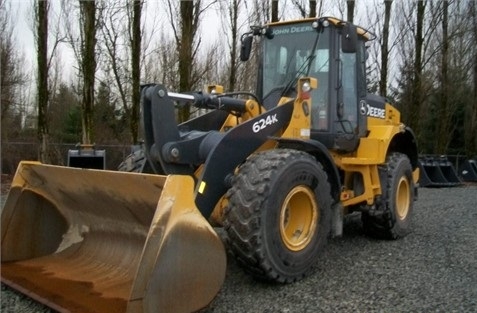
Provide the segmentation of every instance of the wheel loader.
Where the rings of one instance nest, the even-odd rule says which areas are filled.
[[[177,93],[160,84],[143,85],[142,90],[142,121],[144,136],[142,155],[129,160],[133,171],[127,172],[54,166],[31,161],[22,161],[19,165],[1,215],[2,282],[61,312],[193,312],[207,306],[220,290],[226,271],[226,255],[236,258],[245,270],[261,280],[288,284],[301,279],[309,273],[330,236],[339,236],[342,232],[344,215],[360,211],[365,233],[381,238],[396,239],[406,235],[416,198],[419,174],[416,138],[411,130],[402,123],[399,111],[383,98],[368,94],[366,90],[366,43],[375,36],[366,29],[332,17],[323,17],[275,23],[254,27],[241,38],[241,59],[247,62],[252,51],[257,51],[258,68],[256,92],[225,92],[220,85],[210,85],[203,91]],[[189,105],[207,112],[182,123],[176,123],[176,108],[183,105]],[[223,227],[223,235],[219,236],[217,227]]]

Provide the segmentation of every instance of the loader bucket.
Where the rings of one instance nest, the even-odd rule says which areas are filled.
[[[1,247],[2,259],[1,278],[4,283],[60,312],[192,312],[206,306],[217,294],[225,278],[226,258],[222,242],[213,229],[196,208],[193,199],[194,182],[191,177],[178,175],[164,176],[74,168],[45,165],[35,162],[21,162],[17,170],[1,216]]]

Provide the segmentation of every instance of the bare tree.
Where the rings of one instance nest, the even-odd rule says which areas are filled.
[[[37,130],[38,138],[40,142],[39,151],[39,161],[46,163],[50,163],[48,148],[49,137],[48,116],[49,97],[48,76],[48,9],[49,5],[48,0],[42,0],[37,2],[37,32],[36,36],[37,40],[37,52],[38,80],[37,84],[38,102],[37,106],[38,110]]]
[[[68,1],[64,0],[61,2],[62,10],[62,20],[64,24],[64,28],[65,36],[74,54],[78,67],[77,75],[78,79],[76,88],[81,100],[81,119],[82,131],[81,140],[83,144],[91,144],[93,135],[94,93],[96,68],[97,64],[96,53],[96,33],[98,26],[96,1],[81,0],[75,1]]]
[[[423,31],[423,22],[425,10],[425,3],[420,3],[419,10],[416,10],[417,3],[398,2],[395,7],[397,19],[394,21],[399,28],[404,30],[405,36],[401,37],[400,45],[398,47],[398,60],[400,60],[399,68],[398,87],[398,91],[395,95],[397,99],[397,105],[401,112],[403,120],[413,129],[417,136],[419,136],[419,116],[422,105],[421,104],[425,98],[422,80],[423,65],[422,54],[424,44]]]
[[[178,88],[179,83],[178,80],[177,69],[178,58],[175,39],[169,37],[162,32],[158,37],[158,41],[153,45],[151,53],[147,54],[145,59],[144,74],[147,82],[159,82],[169,87]]]
[[[443,15],[441,24],[442,28],[441,62],[440,81],[440,104],[438,110],[438,114],[440,125],[437,129],[436,144],[436,152],[442,154],[446,153],[448,143],[451,136],[449,126],[451,116],[448,111],[448,98],[449,92],[448,71],[449,49],[448,16],[449,5],[448,1],[441,1]]]
[[[229,51],[229,58],[227,67],[229,69],[227,74],[228,90],[235,90],[236,86],[237,78],[237,72],[240,64],[238,60],[238,52],[239,46],[238,39],[240,35],[239,32],[240,27],[239,22],[239,17],[240,11],[244,0],[233,0],[224,2],[226,1],[220,3],[220,11],[226,13],[222,15],[222,23],[227,27],[228,31],[225,35],[228,37],[227,44]]]
[[[320,0],[318,10],[317,8],[316,16],[322,16],[323,14],[323,1],[325,0]]]
[[[128,43],[129,38],[128,25],[124,20],[130,20],[130,16],[127,4],[121,1],[110,1],[106,6],[102,8],[100,34],[100,49],[105,52],[101,54],[104,56],[101,64],[104,75],[101,81],[111,81],[109,85],[116,95],[117,99],[123,114],[128,121],[131,121],[131,72],[130,65],[132,62],[129,53]]]
[[[13,130],[19,130],[23,118],[24,113],[22,108],[20,108],[23,99],[20,98],[22,88],[27,81],[27,78],[22,69],[23,59],[15,44],[13,31],[14,23],[12,19],[15,15],[7,4],[5,0],[0,0],[0,27],[2,31],[0,33],[0,82],[1,126],[1,139],[5,140]]]
[[[309,2],[310,10],[309,17],[316,17],[317,15],[316,7],[317,5],[317,1],[315,0],[310,0]]]
[[[388,47],[389,37],[389,32],[391,12],[392,0],[385,0],[384,2],[385,8],[383,29],[381,43],[381,66],[379,88],[379,94],[383,96],[387,96],[387,90],[388,78],[387,80],[388,72],[388,67],[389,51]]]
[[[401,89],[399,94],[401,109],[404,119],[414,130],[420,143],[421,153],[463,153],[464,139],[468,123],[463,122],[471,112],[469,109],[465,115],[465,107],[469,108],[468,103],[475,102],[469,98],[471,69],[474,63],[472,50],[473,46],[469,31],[471,18],[462,19],[471,9],[466,3],[467,13],[461,1],[440,1],[438,2],[418,2],[409,6],[409,13],[416,12],[415,18],[411,19],[408,13],[400,15],[404,23],[398,26],[413,34],[412,41],[407,41],[403,35],[403,42],[400,46],[401,57],[403,61],[400,82],[407,82],[400,85]]]
[[[347,17],[347,13],[345,16],[345,11],[347,10],[346,5],[347,3],[341,0],[340,0],[333,3],[334,5],[337,9],[339,13],[339,15],[333,14],[336,16],[340,18],[340,19],[344,19]]]
[[[315,0],[304,1],[298,0],[292,0],[292,2],[294,6],[299,12],[299,13],[302,18],[311,17],[316,17],[317,13],[316,9],[317,3],[317,1]]]
[[[259,56],[256,50],[258,45],[253,45],[250,59],[246,62],[242,63],[238,76],[241,78],[238,84],[240,90],[244,90],[254,92],[256,91],[257,79],[257,72]],[[271,7],[271,2],[267,1],[253,0],[253,2],[248,1],[244,1],[248,25],[262,25],[270,21]]]
[[[140,97],[140,82],[141,74],[140,70],[141,52],[141,13],[143,0],[134,0],[132,4],[133,8],[132,17],[132,22],[130,27],[132,35],[131,36],[131,57],[132,79],[132,107],[130,121],[130,125],[133,144],[138,143],[138,125],[139,119]]]
[[[355,2],[355,0],[348,0],[346,1],[347,9],[347,21],[349,21],[351,23],[355,22],[354,21]]]
[[[248,0],[245,2],[247,6],[251,6],[248,10],[249,14],[247,15],[248,19],[249,25],[261,25],[270,22],[271,12],[272,10],[270,1],[254,0],[250,5]],[[277,20],[279,20],[278,11],[277,9]]]
[[[198,13],[194,15],[194,8],[196,12],[200,10],[201,1],[196,1],[194,6],[194,2],[190,1],[180,1],[180,38],[176,34],[177,41],[177,45],[179,52],[179,91],[186,91],[191,90],[192,85],[191,82],[192,78],[190,74],[193,66],[193,61],[198,50],[193,48],[195,36],[198,29],[199,17]],[[179,110],[179,119],[181,122],[189,119],[190,111],[189,106],[185,106]]]
[[[474,100],[477,99],[477,1],[468,1],[468,10],[467,10],[470,23],[470,47],[473,47],[473,51],[469,53],[472,59],[470,63],[470,68],[472,68],[472,72],[470,76],[473,80],[472,88],[473,90],[472,94],[473,94],[472,100],[468,101],[465,110],[464,130],[465,128],[464,137],[464,141],[466,149],[466,152],[469,157],[477,155],[477,101]]]
[[[180,91],[186,91],[191,89],[191,78],[190,73],[193,65],[192,61],[199,48],[193,49],[195,36],[196,36],[200,20],[199,15],[194,13],[194,9],[196,12],[200,10],[201,1],[197,1],[195,4],[191,1],[180,1],[180,16],[181,20],[180,35],[180,39],[177,40],[179,51],[179,72],[180,78],[179,87]],[[200,37],[198,41],[201,41]]]
[[[82,144],[91,144],[92,139],[94,100],[94,93],[96,66],[96,57],[95,53],[96,41],[96,1],[79,0],[80,8],[80,23],[82,32],[81,53],[81,59],[80,66],[83,80],[82,99]]]
[[[197,65],[199,49],[201,45],[202,39],[198,31],[203,14],[218,1],[211,1],[206,4],[201,0],[193,1],[183,1],[165,0],[166,4],[169,21],[172,28],[178,54],[179,91],[183,92],[192,90],[197,82],[201,81],[202,71],[197,71]],[[178,115],[180,123],[190,118],[190,105],[184,105],[179,110]]]
[[[279,17],[278,15],[279,9],[278,0],[272,0],[271,3],[271,20],[272,22],[276,22],[279,21]]]
[[[473,70],[475,51],[474,40],[472,34],[472,7],[467,3],[452,0],[438,2],[436,8],[439,12],[440,24],[440,55],[436,56],[435,69],[438,85],[435,92],[435,112],[438,125],[435,129],[434,152],[442,154],[453,153],[461,153],[466,145],[466,137],[475,139],[477,132],[467,135],[466,122],[467,117],[465,113],[468,107],[475,106],[475,100],[472,96],[473,84]],[[468,110],[470,117],[472,117],[472,110]],[[463,16],[469,16],[469,19],[462,19]]]
[[[414,57],[411,99],[409,105],[411,109],[409,119],[409,124],[411,127],[417,134],[419,137],[420,131],[420,122],[419,124],[421,108],[423,100],[422,85],[423,61],[424,35],[423,37],[424,29],[424,21],[426,5],[426,1],[417,1],[417,7],[415,29],[414,39],[415,43],[414,49],[415,53]]]

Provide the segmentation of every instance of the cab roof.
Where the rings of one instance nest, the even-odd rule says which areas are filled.
[[[336,27],[340,28],[349,22],[333,17],[316,17],[314,18],[306,18],[293,20],[274,22],[268,23],[267,26],[274,26],[289,25],[307,23],[312,23],[315,21],[321,21],[325,20]],[[361,36],[368,41],[368,40],[372,40],[376,38],[376,35],[370,31],[360,26],[356,25],[357,29],[357,33]]]

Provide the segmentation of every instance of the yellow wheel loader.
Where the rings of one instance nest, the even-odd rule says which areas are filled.
[[[245,62],[250,56],[254,39],[259,43],[257,87],[256,95],[246,92],[225,93],[220,86],[209,86],[205,92],[175,93],[160,85],[147,85],[142,87],[142,117],[145,149],[128,161],[133,172],[110,171],[53,166],[32,162],[20,162],[2,213],[1,224],[2,282],[59,311],[74,312],[192,312],[207,306],[219,291],[225,277],[226,257],[224,244],[213,227],[224,227],[225,246],[246,270],[261,279],[285,283],[296,281],[305,276],[316,261],[329,236],[338,236],[342,233],[343,215],[361,211],[364,231],[370,235],[392,239],[404,236],[408,231],[419,178],[417,147],[414,133],[401,122],[399,111],[380,97],[366,93],[365,43],[374,36],[365,29],[335,18],[324,17],[276,23],[254,28],[242,36],[241,58]],[[181,105],[190,105],[208,112],[181,124],[176,123],[175,108]]]

